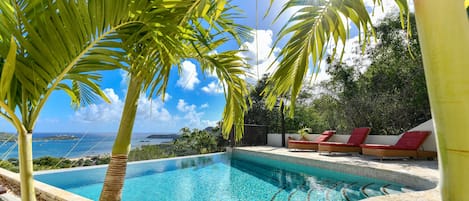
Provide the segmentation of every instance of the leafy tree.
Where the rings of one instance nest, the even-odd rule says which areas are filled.
[[[120,200],[125,177],[126,165],[130,148],[131,137],[137,109],[137,101],[141,93],[149,91],[151,95],[162,95],[163,99],[170,75],[170,71],[173,66],[181,69],[181,64],[184,59],[193,59],[198,61],[203,72],[211,72],[217,75],[225,90],[226,105],[223,114],[223,132],[226,136],[231,130],[232,126],[236,126],[236,140],[240,139],[243,132],[243,119],[247,106],[244,100],[247,90],[245,81],[241,78],[245,73],[244,69],[247,65],[238,55],[239,50],[226,51],[213,54],[213,51],[231,39],[241,42],[241,37],[247,35],[247,28],[234,22],[234,18],[238,17],[234,7],[222,0],[198,1],[184,1],[162,1],[148,2],[140,12],[145,19],[152,19],[152,23],[136,26],[132,34],[122,37],[123,47],[128,56],[130,82],[128,87],[119,129],[112,151],[111,159],[102,191],[100,200]],[[155,29],[151,29],[155,22],[159,26]],[[137,38],[139,39],[137,43],[131,43]]]
[[[279,109],[274,110],[270,110],[266,107],[265,103],[265,99],[262,93],[267,86],[268,74],[264,74],[263,76],[251,90],[249,95],[248,100],[251,104],[244,118],[244,123],[247,124],[263,125],[268,126],[270,132],[280,132],[280,123],[281,119]]]
[[[221,147],[218,144],[217,137],[205,130],[192,129],[192,131],[188,128],[182,128],[180,137],[173,142],[176,147],[177,152],[182,153],[202,154],[214,152],[220,150]]]
[[[135,161],[146,160],[163,158],[172,157],[175,155],[171,153],[166,152],[168,151],[161,148],[159,147],[161,146],[147,145],[143,145],[143,146],[132,149],[129,153],[128,160],[131,161]]]
[[[371,133],[380,134],[399,134],[431,118],[423,67],[418,41],[417,34],[412,35],[412,37],[406,38],[406,32],[401,29],[400,19],[396,18],[386,18],[376,29],[376,33],[379,43],[375,46],[368,49],[366,53],[371,61],[371,64],[363,74],[355,67],[335,62],[326,70],[331,76],[331,80],[325,84],[329,91],[337,95],[336,100],[338,104],[334,111],[341,113],[342,123],[338,126],[338,130],[349,130],[354,127],[369,126],[373,128]],[[415,20],[413,16],[410,17],[411,26],[415,28]],[[408,49],[412,50],[413,56],[408,53]],[[326,113],[331,112],[323,109]]]
[[[469,22],[466,10],[462,1],[414,0],[416,18],[428,92],[437,137],[442,181],[440,185],[443,200],[464,200],[468,186],[469,174],[464,174],[465,167],[469,166],[469,160],[467,156],[469,139],[464,131],[469,130],[469,112],[466,108],[469,108],[469,92],[469,78],[467,80],[469,60],[464,58],[469,54]],[[274,86],[267,91],[268,96],[267,103],[271,109],[275,105],[277,97],[281,97],[287,94],[291,94],[292,105],[290,115],[294,113],[295,101],[301,88],[303,79],[311,66],[319,67],[318,63],[323,59],[329,44],[345,43],[350,30],[346,27],[350,21],[359,29],[363,42],[369,41],[370,37],[374,32],[371,20],[363,1],[332,0],[328,1],[306,1],[288,0],[279,16],[285,11],[293,7],[299,8],[293,15],[281,31],[277,43],[286,37],[290,37],[280,52],[279,57],[279,67],[269,80]],[[401,11],[401,18],[402,22],[409,12],[407,1],[395,0]],[[379,6],[381,1],[374,1]],[[343,21],[343,17],[349,21]]]
[[[12,124],[16,128],[18,135],[20,174],[21,182],[21,196],[23,200],[35,200],[33,181],[32,136],[37,119],[43,107],[54,90],[63,90],[71,97],[72,103],[76,107],[93,102],[99,97],[107,99],[97,84],[101,77],[94,71],[115,69],[122,66],[120,62],[123,55],[116,37],[116,31],[128,28],[134,23],[140,23],[133,18],[128,16],[129,13],[136,13],[138,6],[126,6],[121,10],[115,9],[101,10],[99,5],[107,4],[128,5],[130,1],[115,1],[111,3],[102,1],[87,2],[83,1],[11,1],[0,1],[0,57],[3,63],[1,67],[0,115]]]
[[[329,128],[321,117],[318,111],[314,109],[315,108],[310,105],[298,105],[295,109],[295,113],[293,117],[294,118],[286,118],[285,123],[286,130],[290,133],[296,133],[297,130],[301,128],[311,128],[311,132],[316,133],[320,133],[325,130]]]
[[[132,72],[129,86],[130,98],[126,105],[135,105],[135,98],[141,93],[141,84],[160,93],[164,91],[170,67],[183,56],[187,58],[199,57],[204,70],[215,72],[226,86],[227,96],[227,108],[224,116],[226,123],[224,132],[228,133],[234,123],[242,121],[244,103],[238,101],[245,93],[243,80],[237,76],[243,73],[239,68],[244,65],[236,60],[236,51],[213,55],[206,54],[228,40],[223,30],[234,35],[244,28],[228,29],[233,24],[229,17],[237,13],[230,11],[232,15],[224,14],[226,2],[198,1],[129,1],[125,0],[115,1],[102,0],[96,1],[12,1],[0,1],[0,57],[2,61],[0,115],[12,123],[18,132],[22,200],[35,200],[32,174],[33,170],[31,147],[32,134],[38,115],[52,92],[56,90],[63,90],[72,98],[72,103],[77,106],[93,102],[98,95],[107,100],[97,83],[101,77],[95,73],[100,70],[108,70],[126,67],[123,63],[128,64]],[[130,131],[133,123],[131,110],[137,108],[132,106],[124,110],[128,121],[123,121],[123,133]],[[126,138],[130,135],[125,135],[116,142],[124,154],[128,152]],[[207,19],[210,23],[197,23],[197,19]],[[212,25],[209,30],[201,25]],[[200,51],[187,51],[187,47]],[[112,191],[107,191],[114,195],[121,195]],[[162,68],[151,68],[158,65]]]
[[[280,108],[276,108],[275,110],[269,110],[266,105],[265,98],[262,93],[266,89],[267,85],[268,75],[266,74],[257,83],[250,92],[249,99],[251,102],[251,106],[245,116],[245,124],[251,124],[264,125],[268,126],[270,132],[282,132],[280,127],[281,121]],[[314,98],[310,88],[306,88],[301,91],[297,100],[299,106],[295,108],[295,116],[285,118],[285,128],[287,132],[292,132],[296,133],[297,130],[305,127],[312,128],[315,133],[321,132],[328,127],[320,117],[318,112],[312,108],[312,103],[310,100]]]

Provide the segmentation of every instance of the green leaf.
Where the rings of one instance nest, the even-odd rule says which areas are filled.
[[[3,64],[0,80],[0,99],[3,101],[9,92],[10,92],[10,88],[11,82],[15,72],[16,62],[16,57],[17,45],[15,40],[14,37],[11,37],[10,42],[10,48],[5,61],[4,66]]]
[[[283,39],[289,39],[278,55],[279,63],[278,69],[274,73],[268,82],[272,84],[272,87],[266,88],[264,92],[268,97],[267,102],[268,107],[271,108],[278,102],[278,97],[290,97],[290,115],[292,117],[296,100],[309,68],[313,72],[318,72],[319,64],[324,57],[328,49],[329,44],[336,44],[340,41],[345,44],[346,38],[349,34],[348,23],[344,23],[341,18],[344,17],[354,23],[359,30],[371,30],[372,34],[364,32],[360,41],[364,46],[374,32],[369,15],[362,1],[335,0],[325,1],[316,1],[312,3],[308,1],[296,0],[291,0],[286,2],[283,8],[277,16],[278,19],[286,10],[296,7],[300,8],[297,12],[292,15],[285,26],[281,30],[274,46],[275,48]],[[335,55],[336,51],[335,47],[330,54]]]

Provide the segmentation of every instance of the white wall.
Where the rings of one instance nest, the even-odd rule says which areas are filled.
[[[411,129],[411,131],[414,130],[424,130],[431,131],[431,133],[430,135],[423,144],[422,146],[423,150],[433,151],[437,151],[436,138],[436,137],[433,124],[433,120],[431,119],[423,123],[418,126]]]
[[[432,131],[430,136],[426,140],[423,144],[422,147],[423,150],[432,151],[437,151],[436,144],[436,140],[434,132],[433,121],[429,120],[409,130],[425,130]],[[369,135],[364,143],[371,144],[395,144],[398,140],[402,134],[400,135]],[[268,134],[268,146],[281,147],[281,134],[275,133],[271,133],[273,134]],[[347,142],[350,135],[336,134],[329,139],[329,141],[340,142]],[[287,142],[289,136],[290,136],[296,139],[300,138],[298,134],[289,133],[285,135],[286,139],[285,142]],[[311,134],[307,136],[307,139],[312,140],[319,136],[319,134]]]

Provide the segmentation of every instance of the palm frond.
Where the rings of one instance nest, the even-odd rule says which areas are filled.
[[[151,51],[159,51],[166,59],[160,61],[166,63],[175,63],[171,53],[172,49],[167,46],[173,46],[179,38],[172,37],[172,33],[177,31],[181,32],[181,17],[186,15],[187,7],[192,6],[193,2],[187,1],[169,1],[163,0],[151,1],[111,0],[83,1],[63,1],[41,0],[39,1],[1,1],[0,6],[0,17],[2,21],[0,25],[0,41],[2,45],[0,49],[0,58],[5,58],[8,45],[2,44],[8,42],[7,34],[14,35],[18,41],[19,49],[17,56],[17,67],[15,71],[15,78],[21,83],[22,91],[25,91],[23,98],[30,100],[23,103],[35,105],[29,118],[31,122],[36,118],[50,94],[57,88],[71,91],[72,87],[66,88],[64,84],[76,82],[81,89],[89,89],[86,98],[71,97],[74,103],[87,103],[94,100],[90,95],[100,96],[104,95],[97,85],[98,79],[90,79],[87,72],[94,71],[111,70],[125,67],[127,52],[123,49],[133,44],[137,44],[150,38],[157,38],[153,44],[160,47]],[[24,104],[22,107],[32,108]],[[69,76],[71,73],[79,76]],[[169,16],[176,16],[173,20]],[[152,54],[146,50],[145,54]],[[176,3],[172,8],[171,3]]]
[[[359,35],[363,50],[374,33],[370,17],[366,8],[362,0],[355,1],[341,0],[321,0],[313,1],[291,0],[286,3],[278,16],[282,15],[285,11],[294,7],[300,8],[288,21],[286,25],[282,28],[276,41],[274,47],[282,40],[288,38],[288,41],[278,55],[279,64],[278,68],[269,80],[271,87],[267,88],[264,93],[267,95],[267,105],[272,109],[277,102],[278,97],[291,96],[290,102],[291,106],[289,115],[293,115],[296,99],[302,86],[303,81],[309,69],[315,73],[319,72],[320,62],[325,56],[330,44],[335,44],[342,43],[344,47],[350,31],[348,21],[353,23],[362,35]],[[406,11],[408,10],[406,0],[395,0],[400,8]],[[331,56],[335,56],[337,50],[333,47]],[[381,5],[381,0],[374,0],[375,5]]]
[[[223,120],[222,129],[224,137],[227,138],[234,125],[236,133],[236,140],[240,140],[244,132],[244,116],[248,109],[248,106],[246,102],[246,98],[249,93],[246,81],[244,79],[248,66],[239,55],[239,51],[238,50],[228,51],[215,54],[206,55],[199,59],[203,68],[216,74],[224,88],[226,103],[223,114]]]

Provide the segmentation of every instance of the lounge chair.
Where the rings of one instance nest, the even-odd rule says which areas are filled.
[[[430,131],[408,131],[403,134],[400,138],[395,145],[370,144],[362,144],[361,146],[363,155],[368,155],[375,156],[383,158],[384,157],[401,157],[424,158],[432,158],[436,157],[436,152],[428,151],[418,150],[419,148],[430,134]]]
[[[326,152],[330,153],[335,152],[361,152],[361,149],[360,144],[362,144],[366,139],[371,129],[368,127],[364,127],[360,128],[354,128],[354,129],[351,134],[347,143],[337,142],[323,142],[319,143],[318,150],[318,152]]]
[[[318,137],[316,139],[312,141],[302,140],[294,140],[290,138],[289,137],[288,144],[288,148],[289,150],[293,149],[308,150],[317,150],[318,148],[318,143],[327,141],[334,133],[335,135],[335,131],[330,130],[326,130],[328,131],[325,131]]]

